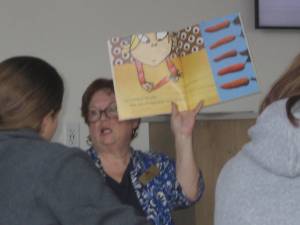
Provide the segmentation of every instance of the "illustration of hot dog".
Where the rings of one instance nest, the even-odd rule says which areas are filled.
[[[230,26],[230,22],[229,20],[225,20],[225,21],[219,23],[208,27],[205,30],[205,32],[207,32],[211,33],[216,32],[223,29],[228,28]]]
[[[224,89],[232,89],[248,85],[250,81],[249,78],[245,77],[241,77],[241,78],[233,80],[229,82],[227,82],[221,85],[221,88]]]
[[[214,49],[220,46],[224,45],[233,41],[237,38],[236,37],[235,35],[229,35],[225,37],[220,39],[212,44],[209,48],[210,48],[210,50]]]
[[[251,82],[249,81],[256,81],[256,78],[253,77],[249,79],[248,77],[244,76],[242,77],[237,79],[224,83],[220,86],[222,89],[232,89],[241,87],[246,86]]]
[[[229,66],[222,68],[218,71],[218,75],[221,76],[231,73],[240,71],[244,69],[245,68],[245,64],[243,63],[235,63],[237,64],[233,64]]]
[[[235,50],[230,50],[226,52],[219,55],[214,58],[214,61],[217,62],[218,62],[227,58],[233,57],[237,56],[237,51]]]

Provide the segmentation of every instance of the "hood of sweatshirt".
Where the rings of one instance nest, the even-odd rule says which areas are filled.
[[[246,153],[255,163],[264,168],[270,172],[280,176],[291,177],[295,177],[300,175],[300,128],[294,127],[287,118],[286,107],[286,99],[275,102],[266,108],[257,119],[256,124],[250,128],[248,133],[250,137],[251,141],[245,145],[242,151]],[[298,118],[300,118],[300,103],[298,102],[292,109],[294,115]]]

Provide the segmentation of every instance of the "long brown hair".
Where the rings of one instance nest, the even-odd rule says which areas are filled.
[[[266,96],[262,102],[260,106],[259,112],[261,113],[265,108],[275,101],[286,98],[288,98],[288,100],[286,106],[287,115],[289,119],[293,125],[298,126],[298,119],[294,117],[294,116],[291,110],[294,105],[300,98],[300,54],[298,54],[294,59],[292,63],[284,74],[275,82]]]
[[[30,56],[18,56],[7,59],[0,63],[0,129],[5,130],[26,128],[30,128],[39,131],[42,120],[48,113],[53,112],[53,115],[59,111],[61,107],[64,89],[63,83],[62,79],[55,68],[42,59]]]

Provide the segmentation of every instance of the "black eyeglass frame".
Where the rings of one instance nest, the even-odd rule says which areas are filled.
[[[102,119],[102,114],[104,114],[106,118],[110,119],[114,118],[118,118],[118,114],[117,107],[116,103],[113,103],[111,104],[103,110],[98,109],[94,108],[92,108],[88,109],[87,118],[88,122],[90,123],[94,123]],[[92,110],[95,112],[97,112],[97,117],[94,118],[96,119],[90,120],[90,115],[89,115]]]

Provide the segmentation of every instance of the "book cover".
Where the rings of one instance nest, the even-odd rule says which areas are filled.
[[[113,37],[108,42],[110,60],[119,115],[120,120],[167,114],[171,113],[171,102],[175,102],[180,110],[192,109],[200,100],[204,100],[204,106],[208,106],[259,92],[251,56],[239,13],[234,14],[206,21],[172,32],[160,32],[138,33],[122,37]]]

